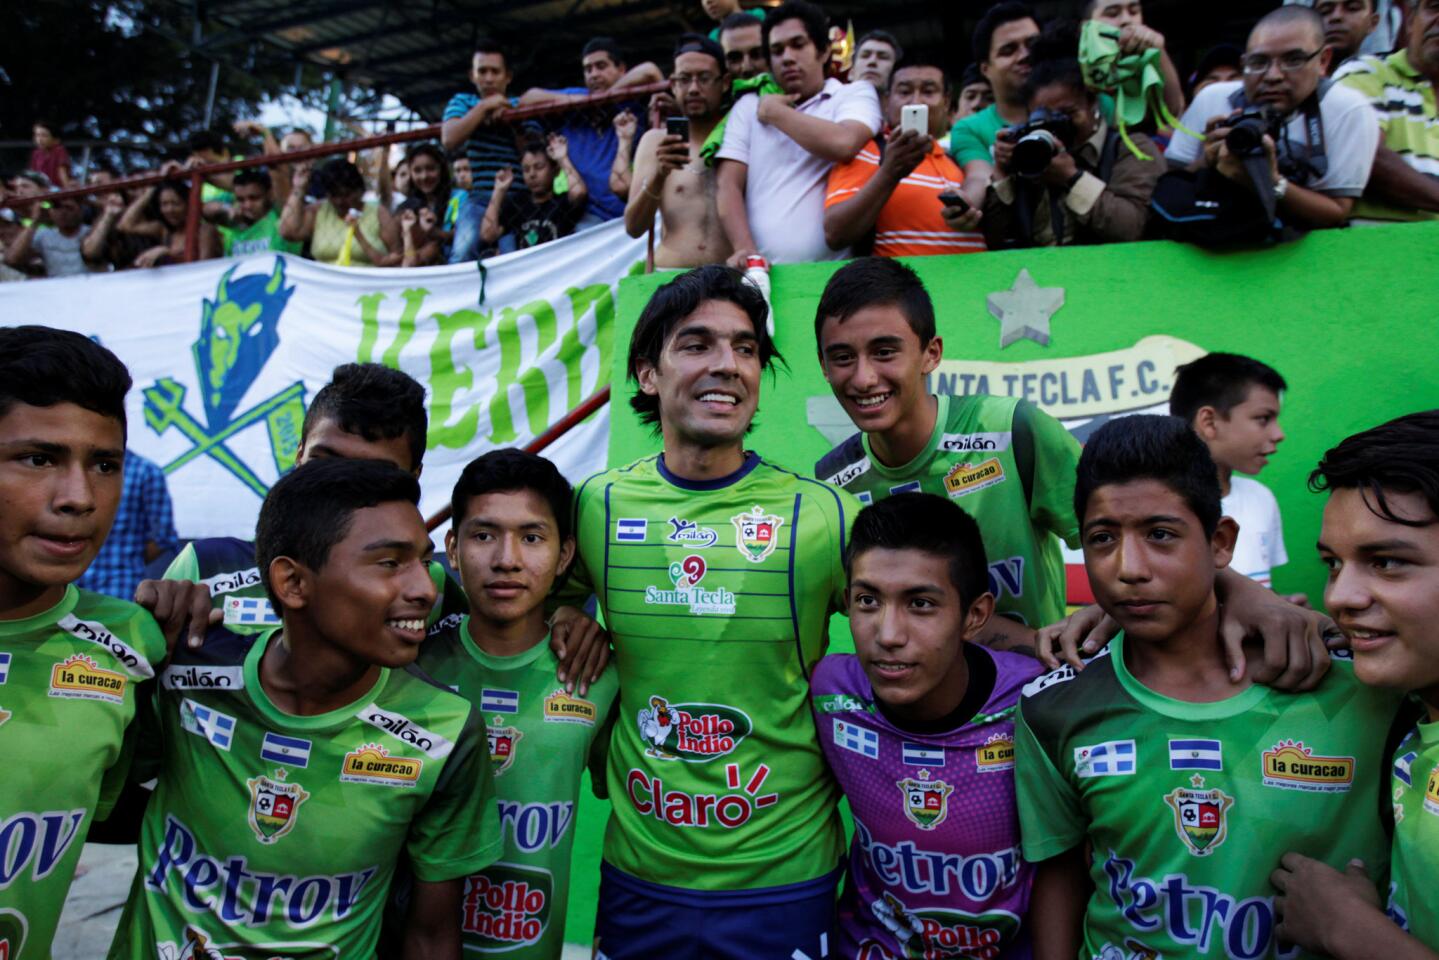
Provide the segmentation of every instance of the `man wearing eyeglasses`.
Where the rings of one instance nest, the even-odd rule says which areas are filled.
[[[1251,33],[1242,63],[1243,81],[1212,84],[1199,93],[1182,118],[1183,127],[1206,132],[1202,141],[1177,129],[1165,154],[1171,164],[1196,170],[1208,167],[1237,182],[1249,185],[1253,180],[1242,159],[1225,143],[1236,116],[1243,111],[1266,110],[1278,117],[1272,133],[1263,136],[1263,150],[1269,166],[1278,217],[1289,226],[1306,229],[1342,226],[1368,183],[1379,141],[1379,125],[1365,98],[1349,88],[1334,84],[1325,77],[1332,53],[1325,43],[1323,20],[1310,8],[1285,5],[1262,18]]]
[[[652,225],[657,211],[662,219],[661,237],[654,254],[656,268],[688,268],[724,261],[733,253],[717,212],[715,172],[702,161],[700,150],[722,116],[730,79],[725,69],[724,54],[717,42],[697,34],[683,34],[676,45],[673,72],[670,79],[673,107],[669,116],[682,116],[687,122],[687,135],[669,131],[668,117],[661,127],[647,131],[639,142],[624,216],[627,232],[634,237],[642,236]]]

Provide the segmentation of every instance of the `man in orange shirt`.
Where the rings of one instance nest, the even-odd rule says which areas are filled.
[[[884,104],[887,124],[892,133],[882,150],[877,139],[869,141],[854,159],[834,166],[828,181],[824,218],[825,240],[831,249],[840,250],[860,242],[873,232],[873,255],[889,257],[981,252],[987,249],[982,235],[976,231],[981,213],[964,202],[959,188],[964,179],[962,171],[937,143],[951,124],[951,83],[943,67],[925,60],[910,59],[895,68]],[[928,132],[922,136],[912,131],[899,133],[902,107],[918,103],[928,107]],[[941,196],[956,198],[948,203]]]

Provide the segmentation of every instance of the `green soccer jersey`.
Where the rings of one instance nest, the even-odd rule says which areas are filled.
[[[763,888],[816,880],[836,868],[843,846],[836,787],[825,767],[808,707],[808,675],[826,648],[828,617],[842,605],[845,582],[842,553],[857,503],[846,493],[770,465],[750,453],[739,472],[716,481],[690,482],[673,476],[656,456],[589,478],[575,496],[579,557],[571,592],[597,595],[614,644],[621,703],[609,748],[608,789],[614,805],[603,852],[607,863],[632,876],[665,886],[714,891]]]
[[[1419,723],[1395,751],[1391,780],[1395,829],[1391,860],[1391,879],[1388,912],[1393,919],[1432,950],[1439,951],[1439,892],[1434,879],[1439,876],[1439,722]]]
[[[162,675],[153,713],[159,780],[145,813],[139,845],[139,869],[108,956],[113,960],[188,960],[193,957],[255,958],[365,958],[373,956],[396,863],[402,855],[419,881],[441,881],[465,876],[494,862],[502,847],[482,718],[468,702],[412,670],[383,670],[371,690],[351,704],[319,716],[295,716],[280,711],[259,684],[259,661],[276,631],[252,639],[212,629],[201,650],[179,650]]]
[[[939,395],[936,425],[925,449],[906,465],[888,468],[873,454],[867,435],[856,433],[816,464],[816,476],[856,495],[863,505],[903,492],[925,492],[951,498],[979,523],[989,563],[989,588],[996,599],[996,611],[1036,628],[1059,620],[1065,615],[1065,573],[1059,539],[1078,547],[1078,522],[1072,505],[1080,445],[1057,420],[1023,400],[983,395],[961,396]]]
[[[0,752],[5,758],[5,786],[0,798],[0,959],[49,960],[51,944],[92,818],[106,818],[125,780],[132,738],[126,734],[137,711],[137,686],[150,678],[165,655],[165,643],[154,620],[141,607],[70,586],[57,606],[27,619],[0,621]]]
[[[256,562],[253,542],[234,538],[205,538],[190,542],[178,553],[163,575],[166,580],[186,580],[204,584],[211,594],[213,607],[222,611],[226,629],[243,636],[254,636],[277,627],[280,622],[268,598]],[[436,601],[427,620],[432,626],[445,616],[464,614],[469,607],[463,592],[437,560],[429,564],[430,576],[436,587]]]
[[[492,656],[478,647],[469,632],[469,617],[448,618],[433,630],[422,648],[419,665],[429,676],[455,689],[480,710],[488,725],[488,739],[504,843],[501,860],[466,879],[462,914],[465,953],[528,960],[555,960],[563,950],[574,820],[582,774],[594,757],[594,776],[603,777],[604,733],[618,685],[614,670],[607,670],[583,697],[567,694],[555,678],[558,663],[546,639],[523,653],[508,657]]]
[[[1286,694],[1256,684],[1221,702],[1194,703],[1163,697],[1140,684],[1125,667],[1123,635],[1078,675],[1067,667],[1031,682],[1021,700],[1016,742],[1017,783],[1024,857],[1037,863],[1089,842],[1094,890],[1085,913],[1083,957],[1123,960],[1139,957],[1226,957],[1238,960],[1282,956],[1275,942],[1271,874],[1285,853],[1297,851],[1340,868],[1357,856],[1383,877],[1389,849],[1377,809],[1384,782],[1384,744],[1399,699],[1395,693],[1359,684],[1351,660],[1337,657],[1322,685],[1314,693]]]

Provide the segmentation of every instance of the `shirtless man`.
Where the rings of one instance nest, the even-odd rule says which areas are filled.
[[[664,126],[647,131],[637,145],[633,182],[624,214],[627,233],[633,237],[642,236],[652,225],[657,210],[661,213],[663,230],[654,254],[656,268],[688,268],[724,261],[733,253],[717,214],[715,173],[700,158],[700,149],[723,115],[723,104],[730,82],[721,48],[717,43],[697,34],[684,34],[677,43],[671,85],[674,101],[689,125],[689,139],[668,135]]]

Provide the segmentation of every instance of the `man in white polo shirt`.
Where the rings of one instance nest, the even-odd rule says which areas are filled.
[[[828,19],[821,9],[805,0],[788,0],[768,15],[763,26],[764,45],[769,55],[771,73],[786,93],[744,96],[734,107],[728,118],[723,143],[717,155],[717,198],[719,215],[735,253],[731,263],[742,266],[747,258],[758,253],[772,263],[791,263],[848,258],[848,249],[830,250],[825,241],[823,222],[827,177],[833,165],[851,160],[880,129],[881,109],[872,83],[844,84],[824,76],[829,54]]]

